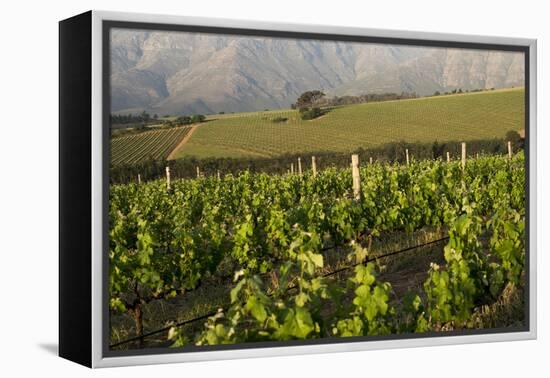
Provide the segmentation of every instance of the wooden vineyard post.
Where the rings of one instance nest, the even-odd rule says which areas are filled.
[[[315,156],[312,156],[312,167],[313,177],[316,177],[317,171],[316,164],[316,160]]]
[[[406,163],[408,167],[409,164],[409,153],[408,149],[405,150],[406,156]]]
[[[512,157],[512,150],[511,141],[509,141],[507,143],[508,153],[508,157],[511,161]]]
[[[447,162],[450,162],[450,153],[448,151],[446,152]]]
[[[353,193],[355,200],[359,200],[360,198],[360,180],[359,161],[359,157],[356,153],[351,156],[352,173],[353,185]]]
[[[166,177],[167,187],[169,190],[170,186],[170,168],[167,166],[165,169],[166,173]]]
[[[291,174],[294,174],[294,165],[292,162],[290,168]]]
[[[371,156],[369,159],[369,164],[373,165],[371,164],[373,164],[373,159]]]
[[[465,168],[466,160],[466,143],[464,142],[462,142],[461,147],[462,147],[461,162],[462,170],[466,169]]]
[[[218,169],[217,174],[217,179],[220,180],[220,172]]]
[[[138,184],[141,184],[141,176],[139,173],[137,179],[138,177]]]
[[[199,166],[196,166],[196,170],[197,178],[200,178],[200,170]]]
[[[298,173],[301,177],[302,173],[301,159],[299,156],[298,158]]]

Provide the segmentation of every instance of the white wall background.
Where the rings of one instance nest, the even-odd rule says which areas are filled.
[[[549,148],[544,148],[550,141],[547,125],[550,99],[549,51],[544,46],[550,39],[548,12],[543,1],[496,1],[464,0],[451,2],[414,0],[372,1],[278,0],[274,1],[218,0],[171,1],[157,0],[35,1],[15,0],[2,3],[0,75],[1,118],[0,151],[1,164],[0,177],[0,375],[6,377],[45,375],[75,377],[85,376],[112,377],[126,375],[134,377],[290,377],[405,376],[409,378],[420,376],[468,377],[481,376],[518,377],[522,375],[543,376],[549,373],[549,330],[548,301],[549,273],[545,255],[549,237],[540,231],[548,228],[548,202],[539,196],[539,223],[539,312],[539,339],[534,341],[319,355],[111,369],[92,371],[56,357],[57,323],[58,170],[57,165],[58,21],[89,9],[96,9],[259,20],[422,31],[527,37],[539,39],[539,85],[538,98],[539,120],[539,195],[549,189],[548,180]]]

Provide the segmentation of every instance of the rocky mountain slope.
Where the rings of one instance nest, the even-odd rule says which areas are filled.
[[[355,95],[367,93],[414,91],[421,95],[456,89],[500,88],[523,85],[524,75],[523,54],[508,52],[351,43],[310,40],[290,40],[274,38],[230,36],[175,32],[155,32],[117,29],[111,33],[111,62],[112,112],[136,112],[144,109],[159,114],[178,114],[252,111],[265,109],[286,108],[305,90],[320,89],[331,95]]]

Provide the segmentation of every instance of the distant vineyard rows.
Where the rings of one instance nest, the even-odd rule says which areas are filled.
[[[181,141],[186,136],[190,129],[189,127],[179,127],[177,128],[156,130],[132,135],[115,138],[111,139],[111,164],[114,166],[126,164],[135,164],[150,160],[159,160],[166,159],[170,153]]]

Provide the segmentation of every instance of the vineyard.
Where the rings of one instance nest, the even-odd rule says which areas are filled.
[[[162,129],[113,138],[111,140],[111,165],[127,165],[139,163],[148,160],[164,160],[176,147],[189,131],[190,127],[180,127],[176,128]]]
[[[143,184],[112,185],[110,189],[109,291],[111,314],[111,344],[114,349],[164,345],[181,346],[357,336],[368,336],[522,325],[523,315],[511,315],[505,298],[513,291],[520,302],[524,279],[525,245],[525,156],[520,152],[512,157],[484,156],[469,160],[464,168],[459,161],[425,160],[405,165],[376,163],[363,165],[359,170],[360,187],[353,185],[352,169],[329,168],[318,172],[306,171],[301,174],[272,175],[244,172],[236,176],[206,177],[190,180],[154,181]],[[386,280],[385,260],[390,254],[398,266],[401,251],[417,254],[417,259],[429,259],[419,285],[400,288]],[[377,247],[404,235],[414,236],[424,234],[424,244],[441,243],[438,257],[424,256],[414,247],[383,254]],[[178,317],[152,322],[172,303],[185,303]],[[184,302],[196,293],[197,301]],[[155,342],[145,338],[155,334]],[[210,300],[200,302],[206,294]]]
[[[302,120],[297,110],[287,109],[235,114],[211,115],[208,122],[198,127],[192,138],[176,152],[175,159],[193,156],[199,158],[269,158],[286,154],[311,153],[323,151],[348,152],[361,148],[374,148],[387,143],[402,141],[423,142],[469,141],[504,137],[508,130],[520,130],[524,128],[524,88],[510,89],[393,101],[368,103],[335,107],[319,118],[312,120]]]

